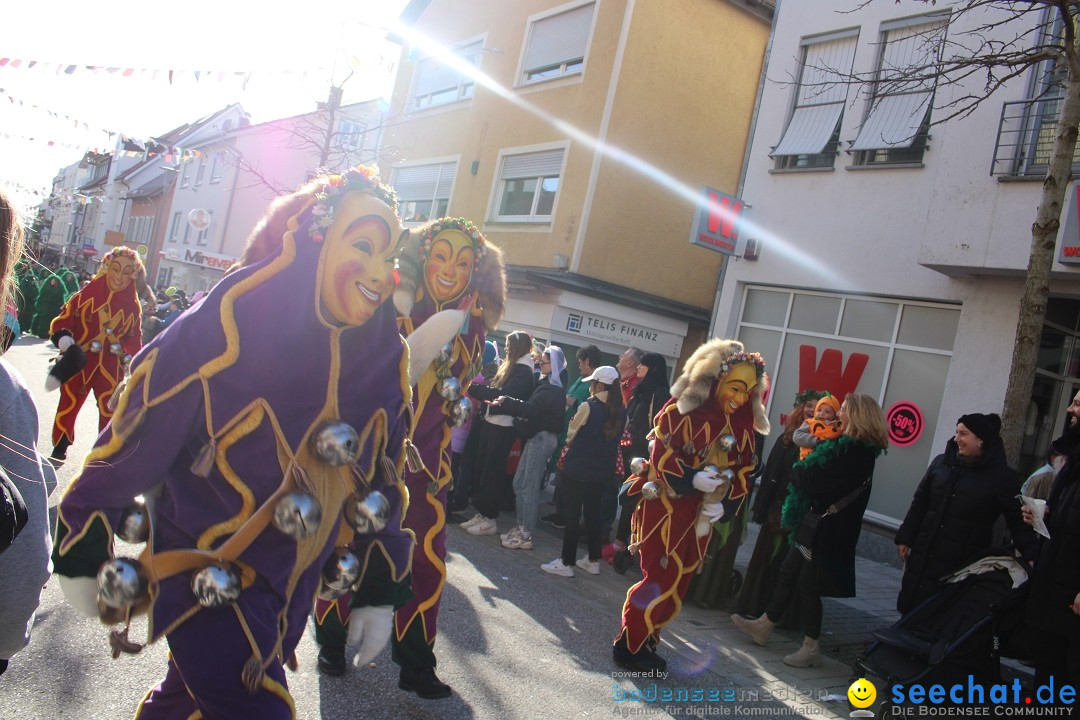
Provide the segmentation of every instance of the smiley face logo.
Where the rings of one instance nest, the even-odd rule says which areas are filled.
[[[866,708],[873,704],[876,698],[876,689],[874,685],[864,678],[860,678],[849,687],[847,695],[850,702],[854,707],[862,709]]]

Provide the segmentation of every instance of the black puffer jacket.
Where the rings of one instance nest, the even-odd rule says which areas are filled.
[[[649,457],[647,435],[654,427],[654,417],[664,406],[670,398],[670,389],[665,385],[659,385],[654,387],[652,391],[639,392],[637,387],[626,408],[627,416],[626,428],[630,435],[631,443],[624,451],[624,457],[628,459],[635,457]]]
[[[940,578],[957,570],[984,556],[993,549],[993,526],[999,515],[1004,517],[1015,544],[1025,558],[1032,561],[1037,550],[1035,533],[1022,520],[1019,501],[1015,497],[1020,489],[1020,479],[1007,463],[1001,438],[986,441],[983,455],[973,462],[960,459],[955,441],[949,439],[945,452],[932,461],[917,489],[905,519],[895,536],[896,544],[910,547],[897,604],[900,613],[905,613],[941,589]]]
[[[1080,446],[1080,424],[1064,438],[1054,442],[1057,448],[1063,439],[1068,442],[1067,461],[1055,480],[1047,504],[1046,524],[1051,538],[1043,541],[1035,566],[1027,608],[1027,621],[1056,637],[1065,637],[1074,642],[1080,641],[1080,618],[1069,606],[1080,591]]]
[[[491,406],[488,411],[490,415],[503,414],[523,419],[516,424],[520,435],[525,438],[530,438],[538,432],[547,431],[557,434],[562,432],[565,406],[565,389],[552,384],[545,378],[538,383],[527,401],[523,401],[508,397],[501,402],[499,406]]]

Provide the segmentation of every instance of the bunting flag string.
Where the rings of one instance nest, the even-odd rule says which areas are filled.
[[[112,67],[66,63],[59,63],[4,57],[0,57],[0,68],[27,70],[34,70],[42,74],[53,74],[59,76],[83,75],[87,74],[129,78],[140,78],[152,80],[166,79],[170,85],[182,76],[191,76],[197,82],[215,81],[222,82],[230,78],[241,82],[244,89],[250,80],[253,70],[218,70],[162,69],[127,67]],[[326,67],[289,68],[258,71],[286,75],[304,75],[310,72],[321,72],[331,69]]]

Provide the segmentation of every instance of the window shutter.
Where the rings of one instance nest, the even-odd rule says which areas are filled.
[[[774,156],[822,153],[842,116],[847,94],[847,86],[843,77],[851,72],[856,46],[857,34],[812,44],[806,47],[795,111],[780,142],[770,155]]]
[[[508,156],[504,157],[500,178],[504,180],[519,178],[532,178],[546,176],[556,176],[560,174],[565,149],[559,149]]]
[[[436,58],[428,57],[419,62],[416,69],[417,75],[413,95],[415,97],[452,89],[457,87],[462,78],[461,74],[450,65]],[[477,66],[481,42],[477,42],[455,49],[454,53],[466,61]]]
[[[393,186],[401,201],[429,201],[435,198],[448,198],[450,189],[456,169],[456,162],[405,167],[395,169]]]
[[[532,24],[529,46],[526,54],[524,68],[526,73],[541,68],[583,58],[587,44],[595,8],[595,2],[566,12],[539,20]]]

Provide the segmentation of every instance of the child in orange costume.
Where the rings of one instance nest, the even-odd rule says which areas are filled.
[[[50,325],[51,340],[63,354],[73,345],[80,345],[86,356],[86,365],[67,380],[50,375],[46,382],[47,391],[60,387],[61,393],[52,433],[54,448],[51,457],[62,462],[66,457],[66,451],[73,441],[76,418],[90,391],[94,391],[99,413],[99,431],[105,428],[113,414],[108,402],[124,376],[127,363],[141,348],[141,308],[136,290],[144,281],[145,267],[134,249],[120,246],[106,254],[96,275],[88,284],[68,299]]]
[[[804,422],[792,435],[792,441],[801,448],[800,453],[800,460],[805,459],[819,443],[825,440],[838,438],[842,433],[841,423],[837,418],[840,406],[839,401],[833,396],[828,394],[818,400],[813,418]]]

